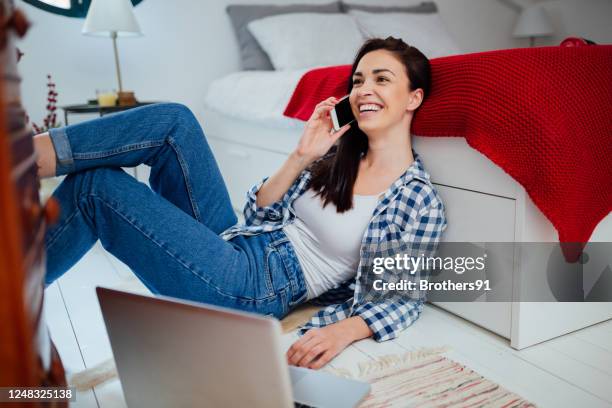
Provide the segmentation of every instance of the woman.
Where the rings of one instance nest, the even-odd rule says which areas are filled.
[[[318,104],[307,124],[298,145],[280,169],[248,192],[244,224],[238,225],[224,183],[198,122],[186,107],[176,104],[152,105],[37,135],[35,139],[40,177],[68,174],[54,193],[62,208],[61,219],[47,232],[47,283],[51,283],[78,261],[99,238],[105,248],[128,265],[152,292],[281,317],[299,304],[311,299],[331,303],[300,330],[303,336],[290,347],[286,355],[290,364],[313,368],[321,367],[354,341],[371,336],[378,341],[391,339],[417,319],[422,308],[422,297],[372,290],[372,282],[381,276],[385,281],[397,280],[398,275],[372,273],[372,259],[400,253],[429,253],[434,250],[446,225],[443,206],[419,160],[411,149],[410,126],[414,113],[430,89],[429,60],[415,48],[391,37],[366,41],[355,59],[349,84],[350,103],[357,121],[333,133],[329,113],[338,100],[331,97]],[[150,189],[119,168],[143,164],[151,166]]]

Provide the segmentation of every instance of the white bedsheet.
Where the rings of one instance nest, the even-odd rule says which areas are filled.
[[[210,84],[205,100],[205,107],[235,118],[243,119],[260,123],[273,127],[290,128],[302,127],[304,122],[283,116],[283,113],[301,77],[309,69],[277,71],[244,71],[236,72],[215,80]]]

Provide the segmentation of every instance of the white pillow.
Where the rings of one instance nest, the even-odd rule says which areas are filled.
[[[276,70],[294,69],[334,65],[351,64],[364,39],[354,19],[346,14],[308,13],[291,13],[272,16],[252,21],[248,25],[248,29],[256,39],[267,54]]]
[[[447,31],[438,13],[372,13],[356,10],[350,10],[349,14],[355,18],[363,35],[367,38],[376,37],[384,38],[391,36],[402,39],[408,44],[416,47],[429,58],[433,58],[461,53],[460,49],[454,40]]]

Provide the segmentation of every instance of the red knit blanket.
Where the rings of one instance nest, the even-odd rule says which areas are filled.
[[[533,201],[557,229],[567,259],[574,262],[598,223],[612,210],[612,46],[546,47],[492,51],[432,59],[432,92],[415,115],[412,125],[412,133],[421,136],[465,136],[468,144],[497,164],[524,187]],[[350,65],[311,70],[302,77],[284,113],[288,117],[307,120],[318,102],[330,96],[340,97],[345,94],[350,73]]]

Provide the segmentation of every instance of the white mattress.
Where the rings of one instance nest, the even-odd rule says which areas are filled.
[[[263,124],[271,127],[288,128],[300,128],[304,125],[302,121],[285,117],[283,113],[301,77],[309,69],[277,71],[245,71],[235,72],[215,80],[210,84],[204,103],[207,110],[214,111],[221,113],[229,117],[241,119]]]
[[[305,122],[295,120],[294,126],[279,126],[276,122],[252,120],[241,118],[223,113],[205,106],[199,116],[200,122],[207,137],[211,137],[267,150],[284,154],[288,154],[295,149],[301,136]]]

